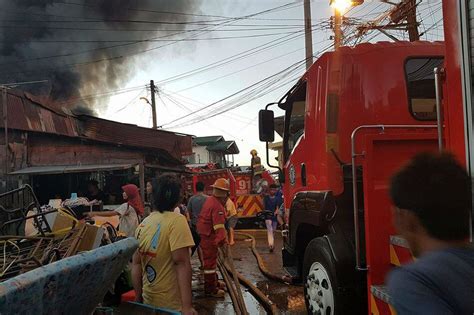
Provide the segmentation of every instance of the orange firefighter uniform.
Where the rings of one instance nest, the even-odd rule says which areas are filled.
[[[228,190],[216,188],[218,181],[223,180],[228,183],[225,179],[220,179],[215,182],[213,196],[208,197],[203,205],[198,219],[197,230],[201,238],[200,246],[202,250],[205,285],[205,294],[216,294],[219,290],[216,271],[218,252],[218,248],[226,244],[227,244],[227,239],[225,227],[226,216],[224,207],[221,202],[216,196],[216,192],[219,198],[220,192],[215,190],[223,191],[221,197],[225,196]]]

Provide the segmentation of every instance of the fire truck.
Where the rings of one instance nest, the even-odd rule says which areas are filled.
[[[195,189],[196,183],[200,181],[205,184],[205,194],[212,195],[212,189],[211,185],[219,178],[225,178],[229,181],[230,187],[230,197],[235,204],[240,225],[253,227],[254,223],[259,223],[255,219],[259,213],[263,210],[263,198],[261,193],[256,193],[252,192],[252,179],[251,172],[229,168],[222,169],[205,170],[201,169],[193,169],[192,177],[192,183],[187,186],[192,186],[193,193],[196,193]],[[265,187],[276,182],[266,169],[262,174],[262,178],[258,186]]]
[[[305,299],[308,312],[312,314],[395,314],[383,282],[392,268],[413,260],[406,241],[397,235],[391,221],[391,202],[388,194],[389,180],[393,173],[417,153],[429,151],[448,150],[454,153],[472,175],[474,163],[472,92],[472,31],[474,27],[474,16],[469,16],[469,8],[474,8],[474,0],[462,1],[445,0],[443,4],[445,32],[445,42],[394,42],[364,43],[353,48],[345,47],[322,55],[287,94],[276,103],[269,104],[259,115],[260,141],[274,142],[274,113],[270,106],[277,106],[284,111],[283,150],[283,166],[280,170],[280,181],[283,185],[285,204],[289,217],[282,253],[284,268],[304,284]]]

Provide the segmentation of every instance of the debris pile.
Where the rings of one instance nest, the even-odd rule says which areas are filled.
[[[50,206],[40,206],[31,186],[27,186],[0,195],[0,282],[71,256],[111,243],[111,235],[114,239],[117,233],[112,225],[98,226],[79,221],[70,209]]]

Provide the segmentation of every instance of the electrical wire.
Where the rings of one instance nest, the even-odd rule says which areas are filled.
[[[198,38],[169,39],[156,39],[152,38],[148,39],[132,40],[133,39],[113,40],[50,40],[39,40],[17,41],[3,41],[3,43],[35,43],[46,44],[69,43],[75,43],[79,44],[88,43],[134,43],[141,42],[139,43],[160,42],[174,42],[197,41],[224,40],[233,39],[243,39],[264,37],[282,35],[290,34],[294,34],[294,32],[280,32],[276,33],[256,34],[249,35],[231,36],[224,37]]]
[[[181,117],[175,119],[167,123],[163,124],[163,126],[170,125],[176,122],[195,114],[199,112],[212,107],[234,96],[246,91],[247,90],[252,87],[254,87],[259,84],[263,83],[270,79],[275,77],[276,75],[284,73],[296,65],[301,64],[302,60],[297,62],[291,65],[276,73],[266,77],[263,79],[256,82],[252,84],[217,101],[203,107],[188,114]]]
[[[292,54],[296,52],[298,52],[304,50],[305,48],[303,47],[275,57],[266,60],[261,62],[230,73],[211,79],[191,86],[176,91],[176,93],[178,93],[192,89],[224,78],[234,75],[259,66],[278,59]],[[327,41],[326,39],[319,42],[315,43],[317,45]]]

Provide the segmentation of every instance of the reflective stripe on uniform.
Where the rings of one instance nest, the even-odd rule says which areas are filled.
[[[216,273],[216,269],[212,269],[206,270],[205,268],[204,273],[205,274],[212,274]]]
[[[214,230],[217,230],[221,228],[225,228],[225,225],[223,224],[217,224],[213,226]]]

